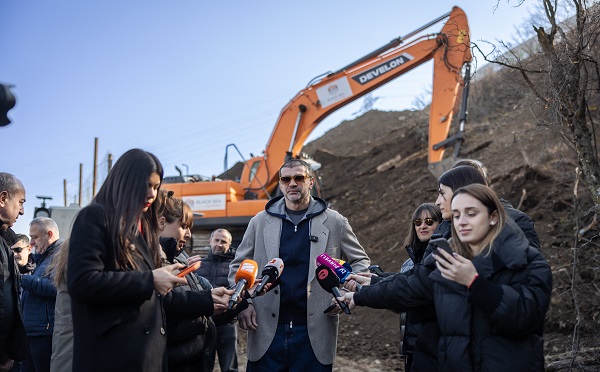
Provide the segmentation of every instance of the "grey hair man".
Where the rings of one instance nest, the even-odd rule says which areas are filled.
[[[19,216],[24,214],[23,204],[26,200],[26,193],[23,184],[12,174],[0,172],[0,273],[3,277],[4,285],[0,287],[0,334],[0,371],[10,370],[14,362],[24,360],[26,355],[26,341],[22,318],[19,309],[19,289],[20,285],[18,269],[15,263],[13,252],[5,239],[5,235],[14,224]]]
[[[28,356],[22,367],[21,371],[50,371],[50,365],[56,296],[57,292],[53,279],[54,275],[48,268],[55,254],[60,250],[61,242],[57,225],[55,221],[46,217],[38,217],[31,221],[30,228],[31,245],[35,251],[33,257],[36,267],[30,275],[22,276],[22,308],[28,347]]]

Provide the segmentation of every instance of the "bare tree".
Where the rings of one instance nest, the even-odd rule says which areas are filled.
[[[597,124],[593,120],[590,111],[590,103],[600,100],[600,69],[598,65],[600,28],[600,6],[590,6],[586,0],[540,0],[545,24],[532,24],[537,43],[536,48],[529,48],[525,56],[513,49],[508,50],[501,58],[492,59],[490,54],[484,55],[484,60],[519,71],[524,83],[548,109],[550,122],[556,124],[559,132],[567,142],[576,152],[583,182],[590,192],[596,214],[600,214],[600,167],[596,150],[595,133]],[[561,8],[569,8],[574,16],[566,21],[559,22],[558,13]],[[525,2],[521,0],[516,2],[516,6],[520,6]],[[532,22],[538,22],[534,16]]]

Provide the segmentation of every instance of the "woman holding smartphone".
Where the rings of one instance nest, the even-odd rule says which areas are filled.
[[[114,370],[151,371],[166,370],[166,325],[162,301],[165,294],[178,284],[187,284],[186,279],[174,276],[171,272],[184,266],[177,264],[161,268],[157,208],[155,202],[163,177],[163,169],[159,160],[152,154],[139,149],[132,149],[123,154],[114,165],[101,188],[90,204],[81,210],[74,222],[70,238],[70,247],[67,268],[67,286],[71,296],[74,338],[73,371],[105,371]]]
[[[428,339],[429,347],[436,351],[434,360],[428,355],[415,353],[412,370],[471,370],[475,371],[532,370],[544,370],[543,345],[543,323],[549,304],[552,285],[551,268],[538,249],[531,246],[521,229],[508,218],[496,194],[488,186],[473,184],[454,191],[452,198],[452,255],[440,248],[425,259],[423,264],[415,267],[414,275],[397,275],[376,285],[363,287],[359,292],[346,294],[344,298],[351,306],[365,306],[405,311],[429,304],[435,305],[440,334]]]
[[[210,316],[226,311],[229,300],[233,291],[222,287],[213,289],[209,281],[196,275],[194,270],[183,276],[186,280],[186,284],[175,288],[165,296],[164,304],[167,315],[167,342],[168,370],[181,372],[204,371],[213,371],[208,366],[212,365],[209,361],[216,337],[215,325]],[[158,202],[161,206],[159,214],[159,227],[160,243],[164,253],[167,264],[180,263],[188,267],[188,256],[184,249],[187,239],[191,238],[191,229],[193,222],[193,214],[191,209],[182,199],[175,197],[172,191],[160,190]],[[230,317],[235,317],[236,312]],[[199,267],[199,261],[195,264]]]

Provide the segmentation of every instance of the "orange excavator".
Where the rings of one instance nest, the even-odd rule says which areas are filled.
[[[331,113],[429,60],[433,60],[433,83],[432,102],[430,107],[428,161],[429,170],[437,176],[454,163],[463,140],[471,56],[470,45],[470,34],[466,15],[462,9],[454,7],[451,12],[440,17],[403,37],[396,38],[389,43],[335,72],[329,72],[314,79],[287,104],[281,112],[263,155],[244,161],[240,175],[234,179],[195,182],[165,183],[165,187],[184,199],[201,218],[195,218],[195,229],[208,231],[220,227],[244,230],[251,218],[265,207],[266,202],[278,191],[278,169],[286,160],[299,157],[305,141],[312,131]],[[458,132],[452,138],[448,136],[454,113],[459,110],[459,100],[461,115]],[[435,34],[424,34],[424,30],[446,19],[442,30]],[[453,155],[443,159],[445,148],[453,146]]]

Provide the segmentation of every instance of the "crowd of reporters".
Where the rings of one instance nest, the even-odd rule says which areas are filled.
[[[228,345],[218,351],[222,370],[237,370],[237,326],[233,320],[239,318],[241,328],[248,331],[248,371],[277,370],[332,370],[336,349],[339,314],[363,305],[401,312],[401,355],[405,360],[405,370],[543,370],[543,324],[552,286],[551,269],[543,256],[532,219],[498,197],[488,184],[484,170],[474,163],[461,164],[439,178],[439,195],[435,203],[423,203],[414,211],[404,245],[409,258],[397,272],[367,273],[370,260],[345,218],[310,193],[313,175],[309,165],[295,159],[280,168],[280,189],[283,195],[273,199],[251,222],[235,256],[230,252],[218,283],[210,266],[224,258],[211,252],[202,270],[195,272],[199,257],[190,257],[184,249],[191,234],[193,214],[189,206],[171,192],[161,190],[163,171],[159,160],[152,154],[135,148],[120,157],[92,202],[77,215],[68,241],[44,241],[32,263],[19,257],[27,244],[22,236],[10,236],[10,228],[22,213],[26,189],[14,176],[0,172],[1,258],[5,281],[1,304],[4,310],[0,319],[0,370],[30,371],[94,371],[119,370],[148,371],[209,371],[213,369],[220,326],[228,336]],[[39,305],[49,301],[52,311],[47,327],[28,328],[27,303],[33,295]],[[176,272],[196,263],[193,270],[183,276]],[[220,230],[224,243],[231,244],[231,235]],[[212,283],[201,275],[213,276]]]

